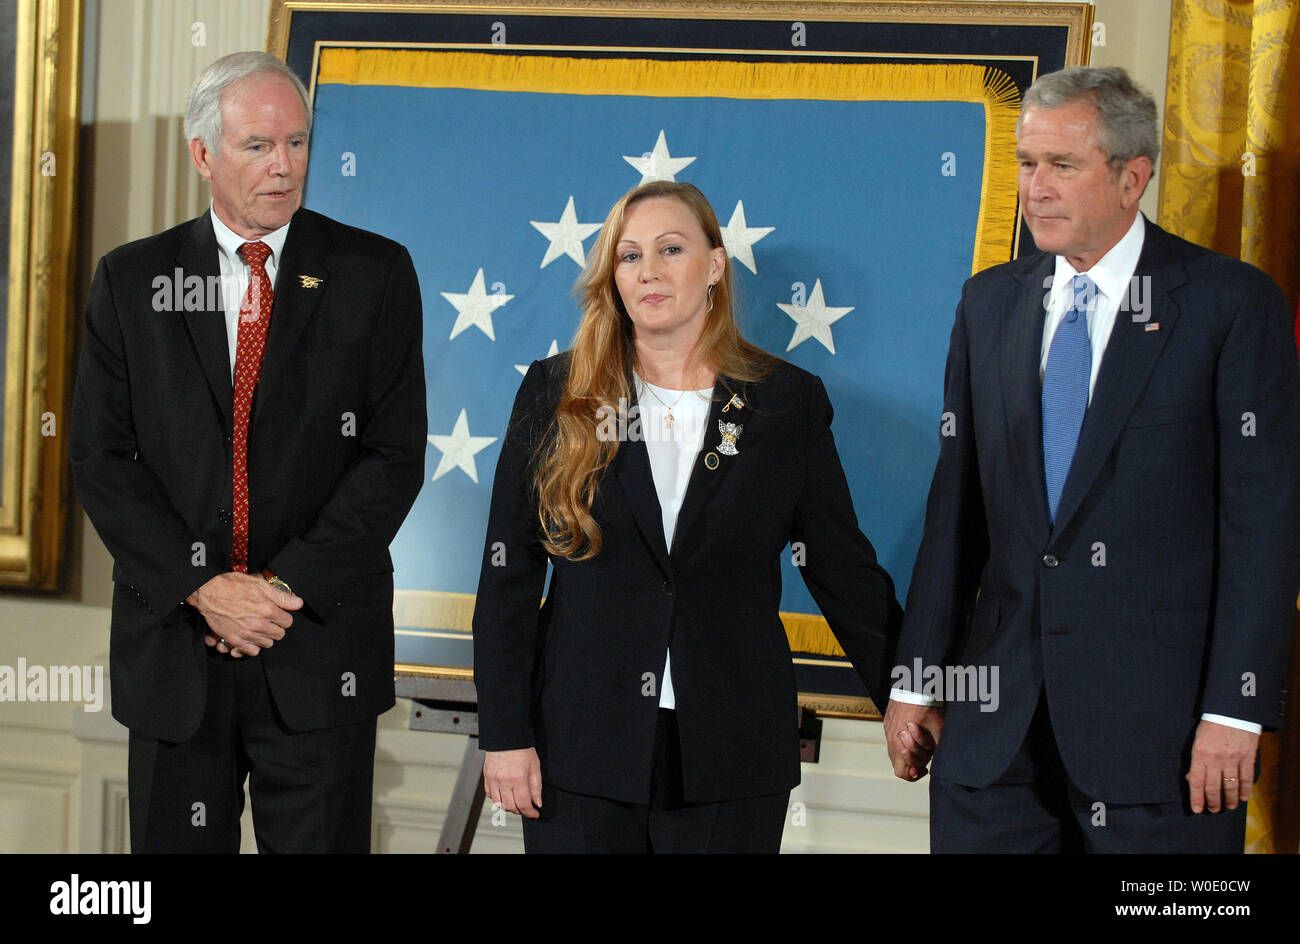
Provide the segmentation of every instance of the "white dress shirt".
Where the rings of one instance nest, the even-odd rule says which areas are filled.
[[[1089,404],[1093,394],[1101,363],[1121,306],[1125,307],[1125,316],[1131,318],[1130,285],[1143,245],[1145,233],[1144,217],[1139,212],[1128,231],[1086,274],[1093,282],[1097,290],[1087,317],[1091,349],[1091,371],[1089,391]],[[1074,302],[1073,279],[1080,274],[1063,256],[1057,255],[1044,326],[1039,373],[1041,383],[1047,362],[1051,343],[1057,329]],[[1143,294],[1138,296],[1144,303],[1150,300]]]
[[[251,278],[251,268],[238,254],[239,248],[246,242],[261,241],[271,249],[265,267],[274,291],[279,264],[290,223],[256,240],[246,240],[223,223],[210,204],[210,214],[217,242],[221,277],[221,292],[226,324],[232,384],[234,377],[240,307]]]
[[[634,373],[643,433],[662,517],[666,546],[671,551],[677,517],[706,433],[705,429],[711,406],[712,389],[689,391],[672,390],[648,384]],[[671,677],[671,650],[668,650],[659,693],[659,707],[675,709],[675,698]],[[670,408],[673,416],[671,428],[665,423]]]
[[[1127,232],[1086,274],[1096,286],[1096,294],[1087,316],[1092,358],[1089,394],[1090,404],[1104,354],[1117,318],[1121,316],[1142,318],[1149,313],[1150,293],[1132,281],[1145,239],[1145,218],[1139,211]],[[1039,373],[1041,382],[1047,363],[1051,342],[1058,327],[1074,302],[1073,278],[1080,274],[1062,255],[1056,255],[1055,270],[1050,286],[1044,286],[1047,298]],[[1202,719],[1259,734],[1263,730],[1261,724],[1204,712]],[[890,698],[911,704],[928,705],[938,703],[935,698],[893,687]]]

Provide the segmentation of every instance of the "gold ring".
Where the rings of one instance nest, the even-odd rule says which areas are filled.
[[[1238,778],[1233,777],[1227,778],[1223,778],[1223,782],[1228,783],[1236,783]]]

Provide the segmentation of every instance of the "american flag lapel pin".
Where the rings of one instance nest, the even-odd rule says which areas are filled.
[[[1152,332],[1160,330],[1160,323],[1156,322],[1149,322],[1144,327],[1144,332]]]

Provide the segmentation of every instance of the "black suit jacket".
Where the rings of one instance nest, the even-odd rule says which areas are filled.
[[[308,730],[372,718],[393,704],[392,565],[387,548],[422,484],[426,429],[420,295],[411,259],[402,245],[303,209],[293,217],[278,269],[273,311],[249,432],[250,573],[269,567],[306,601],[284,638],[260,653],[277,708],[290,728]],[[114,716],[133,731],[170,741],[186,740],[200,724],[206,698],[204,619],[183,600],[207,580],[229,569],[232,535],[232,387],[225,317],[219,294],[194,291],[187,311],[174,311],[176,281],[189,289],[219,278],[218,247],[208,214],[168,231],[121,247],[102,258],[89,294],[72,423],[73,469],[78,495],[115,561],[110,661]]]
[[[988,785],[1004,771],[1021,743],[1044,688],[1060,753],[1074,784],[1098,801],[1125,803],[1177,802],[1185,797],[1191,742],[1203,711],[1275,726],[1282,720],[1284,679],[1300,570],[1300,371],[1286,304],[1279,289],[1260,270],[1178,239],[1148,222],[1135,278],[1148,280],[1150,307],[1144,321],[1121,309],[1108,343],[1053,528],[1049,525],[1043,467],[1039,370],[1047,293],[1056,257],[1040,253],[985,271],[965,283],[946,365],[945,410],[955,418],[955,435],[942,437],[897,662],[1000,668],[1000,705],[990,713],[971,700],[949,703],[933,774],[972,787]]]
[[[521,385],[498,464],[474,621],[475,675],[479,699],[481,745],[486,751],[537,747],[545,781],[566,790],[631,802],[648,802],[660,679],[670,643],[686,799],[709,801],[782,792],[800,781],[795,688],[790,651],[778,610],[781,588],[779,557],[789,542],[806,543],[805,581],[871,693],[884,696],[899,613],[891,581],[859,527],[830,429],[831,407],[820,379],[783,361],[761,384],[741,385],[722,377],[678,519],[672,549],[667,547],[645,441],[623,441],[599,488],[593,509],[606,543],[596,558],[578,563],[557,558],[544,607],[538,609],[549,559],[538,540],[537,505],[530,464],[551,423],[568,368],[567,353],[533,364]],[[743,425],[734,457],[717,453],[719,418]],[[722,413],[734,391],[744,402]]]

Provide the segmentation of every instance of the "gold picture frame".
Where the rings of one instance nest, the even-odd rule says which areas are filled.
[[[61,589],[72,504],[68,463],[68,436],[72,381],[75,234],[74,202],[77,176],[82,12],[80,0],[17,0],[14,27],[16,42],[12,78],[13,103],[9,189],[11,199],[7,235],[7,290],[0,329],[4,334],[0,420],[0,587],[50,591]]]
[[[1072,29],[1065,57],[1073,64],[1085,64],[1093,13],[1090,5],[1077,2],[989,2],[985,0],[808,0],[618,0],[405,0],[271,0],[266,50],[284,59],[287,53],[291,18],[295,13],[314,11],[416,13],[420,12],[469,13],[501,12],[522,15],[567,15],[589,17],[728,19],[740,18],[845,20],[859,22],[947,23],[972,20],[989,26],[1038,24],[1065,25]]]

